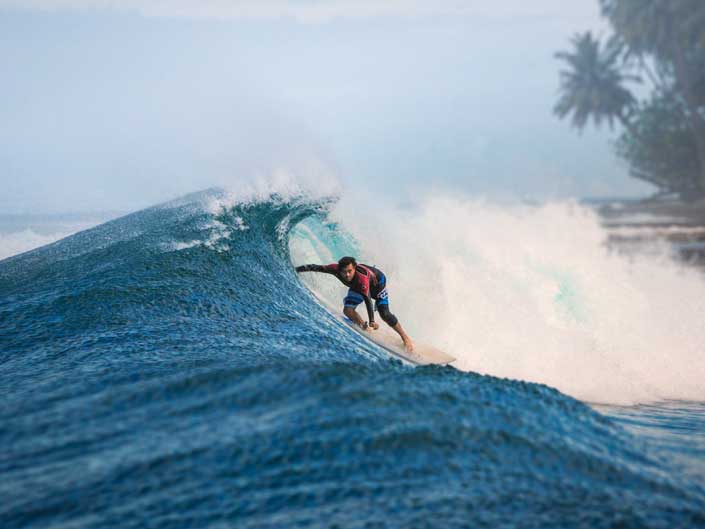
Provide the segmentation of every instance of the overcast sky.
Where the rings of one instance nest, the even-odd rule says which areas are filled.
[[[535,197],[642,195],[651,189],[628,177],[626,169],[613,155],[609,143],[616,132],[588,130],[581,136],[550,114],[557,95],[559,65],[552,53],[565,48],[572,33],[589,29],[605,34],[606,24],[599,18],[597,0],[517,0],[424,2],[411,0],[379,2],[352,0],[305,1],[149,0],[59,0],[0,0],[0,210],[4,212],[41,212],[131,210],[213,185],[236,187],[242,181],[277,168],[314,178],[338,178],[346,189],[362,186],[399,198],[431,188],[471,195]]]

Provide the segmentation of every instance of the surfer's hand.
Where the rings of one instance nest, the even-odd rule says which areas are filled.
[[[375,330],[379,329],[379,324],[375,322],[370,322],[368,326]]]

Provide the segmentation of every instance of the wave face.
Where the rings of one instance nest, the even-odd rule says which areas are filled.
[[[292,270],[289,251],[296,244],[333,253],[353,248],[353,240],[327,218],[328,202],[276,197],[250,202],[231,201],[221,191],[210,191],[124,217],[0,263],[0,378],[4,397],[0,402],[0,498],[2,527],[549,527],[705,527],[705,492],[697,478],[683,476],[618,423],[548,386],[464,372],[450,367],[411,368],[397,362],[339,322],[318,303]]]

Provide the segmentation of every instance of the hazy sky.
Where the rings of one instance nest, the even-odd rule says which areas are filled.
[[[364,186],[400,198],[428,187],[474,195],[535,197],[630,195],[647,193],[649,188],[626,176],[626,168],[615,158],[608,143],[617,132],[588,130],[581,136],[550,114],[557,96],[559,64],[552,53],[566,48],[571,34],[588,29],[605,32],[606,25],[598,16],[597,0],[518,0],[421,2],[412,0],[373,1],[133,0],[101,0],[0,0],[0,212],[48,212],[135,209],[213,185],[236,187],[243,180],[278,168],[306,176],[339,178],[344,187]]]

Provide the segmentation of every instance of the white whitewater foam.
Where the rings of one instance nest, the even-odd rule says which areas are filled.
[[[324,166],[312,163],[310,167],[304,172],[295,172],[281,168],[266,174],[257,175],[249,179],[239,179],[236,185],[225,187],[223,196],[210,198],[205,206],[206,210],[213,214],[217,214],[223,210],[244,203],[254,203],[272,200],[272,196],[278,196],[284,201],[295,199],[302,197],[315,200],[340,195],[341,186],[337,176]]]
[[[430,198],[413,208],[395,208],[376,197],[366,201],[342,200],[334,212],[335,219],[358,240],[362,261],[379,266],[387,275],[392,309],[412,336],[438,346],[459,358],[454,365],[459,369],[546,384],[588,402],[624,404],[671,399],[705,400],[705,281],[700,270],[686,268],[670,260],[666,248],[647,256],[621,256],[605,247],[606,232],[593,212],[574,203],[553,203],[539,207],[507,206],[448,197]],[[309,237],[302,250],[291,249],[296,264],[315,256],[337,260],[341,255],[326,255]],[[345,292],[339,287],[329,287],[333,297]]]
[[[198,199],[194,200],[194,195],[189,195],[164,203],[158,207],[169,208],[191,206],[215,216],[227,212],[237,206],[267,202],[278,200],[284,203],[301,199],[314,201],[338,196],[341,188],[338,178],[326,165],[313,159],[297,171],[281,168],[265,173],[236,179],[238,183],[219,188],[216,192],[204,192]],[[184,250],[198,246],[221,252],[230,250],[229,241],[233,231],[245,231],[250,228],[241,217],[234,217],[232,229],[215,219],[199,228],[204,234],[203,238],[186,241],[174,241],[160,245],[165,252]]]
[[[241,217],[234,217],[232,228],[217,220],[213,220],[201,227],[201,231],[208,234],[202,239],[197,239],[189,241],[173,242],[162,245],[163,250],[168,252],[173,251],[180,251],[198,246],[205,247],[220,252],[224,252],[230,249],[228,242],[234,231],[247,231],[249,228]]]

